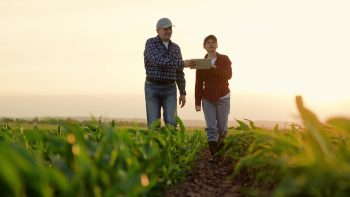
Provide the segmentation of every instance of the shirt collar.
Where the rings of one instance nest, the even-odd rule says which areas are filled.
[[[221,56],[221,54],[217,52],[216,53],[217,58],[218,60]],[[207,58],[208,57],[207,53],[204,58]]]
[[[156,37],[156,40],[161,43],[163,43],[163,42],[160,38],[158,34]],[[169,40],[169,46],[173,43],[171,42],[173,41]]]

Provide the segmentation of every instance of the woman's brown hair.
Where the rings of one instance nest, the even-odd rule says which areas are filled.
[[[216,42],[217,42],[217,38],[213,35],[207,35],[209,36],[205,37],[203,44],[203,46],[205,46],[206,42],[211,39],[215,41]]]

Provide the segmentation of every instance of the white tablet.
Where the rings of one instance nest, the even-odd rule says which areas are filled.
[[[192,60],[195,64],[195,66],[190,68],[193,69],[210,69],[211,67],[211,59],[191,59],[191,62]]]

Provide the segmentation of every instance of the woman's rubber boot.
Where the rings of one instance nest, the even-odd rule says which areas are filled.
[[[225,145],[224,140],[226,136],[226,134],[219,134],[218,139],[218,150],[216,151],[220,151],[224,146]]]
[[[211,159],[210,157],[209,162],[215,162],[217,161],[217,157],[218,143],[217,141],[208,141],[209,148],[211,155]]]
[[[224,147],[225,143],[224,142],[224,138],[220,138],[222,139],[219,139],[218,144],[217,151],[219,151]]]

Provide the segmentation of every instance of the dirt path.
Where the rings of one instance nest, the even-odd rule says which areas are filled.
[[[213,197],[219,196],[218,197],[231,197],[244,196],[238,192],[238,188],[243,184],[244,184],[244,180],[239,180],[240,178],[233,180],[228,176],[232,175],[234,168],[234,163],[232,159],[225,159],[221,162],[215,163],[208,162],[207,158],[209,157],[210,153],[208,149],[203,149],[198,160],[196,161],[194,169],[188,173],[187,178],[184,182],[177,185],[172,188],[167,192],[166,197],[204,197],[208,196]]]

